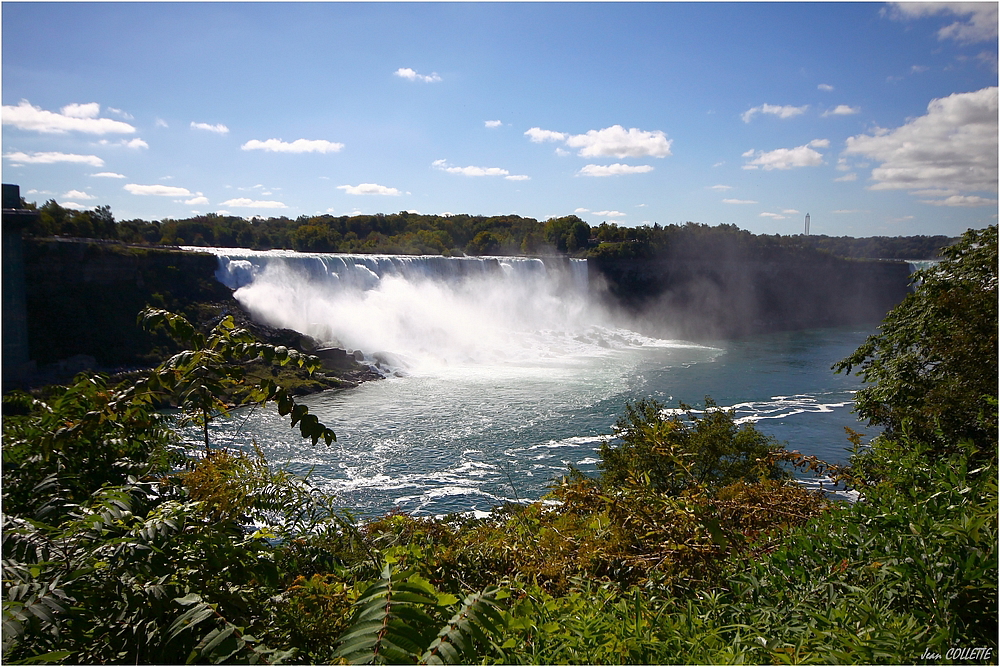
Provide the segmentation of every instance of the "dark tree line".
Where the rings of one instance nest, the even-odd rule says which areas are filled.
[[[739,249],[742,255],[763,257],[791,249],[826,252],[840,257],[894,259],[928,259],[937,257],[939,250],[955,240],[944,236],[880,237],[862,238],[790,235],[756,235],[730,224],[713,226],[696,223],[628,227],[606,222],[594,227],[574,215],[540,221],[522,216],[429,215],[407,212],[345,216],[328,215],[247,219],[237,216],[209,214],[180,219],[116,221],[108,205],[82,211],[62,207],[53,199],[40,206],[25,202],[25,207],[37,209],[41,214],[27,230],[28,235],[37,237],[64,236],[116,240],[130,244],[235,247],[258,249],[284,248],[307,252],[332,252],[461,255],[525,255],[563,253],[581,257],[648,258],[679,253],[715,252],[719,244]]]

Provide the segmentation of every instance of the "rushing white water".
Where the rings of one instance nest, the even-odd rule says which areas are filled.
[[[517,258],[460,258],[309,254],[216,249],[220,264],[217,276],[255,317],[271,325],[296,329],[321,341],[364,352],[367,359],[391,359],[390,377],[349,390],[325,392],[301,400],[339,435],[333,447],[310,447],[272,410],[257,411],[213,424],[213,438],[220,444],[239,446],[257,442],[271,461],[310,476],[319,487],[337,494],[346,506],[366,514],[397,508],[416,513],[485,510],[501,502],[540,497],[550,480],[567,472],[569,464],[591,473],[599,462],[598,450],[627,402],[650,397],[676,409],[678,399],[699,407],[706,394],[735,411],[739,422],[749,422],[806,453],[837,461],[845,459],[843,426],[860,427],[849,412],[858,379],[831,374],[830,365],[850,353],[868,332],[845,329],[781,334],[707,344],[651,338],[621,327],[590,292],[585,261]]]
[[[235,298],[257,319],[271,325],[294,329],[326,343],[394,360],[411,373],[434,373],[452,365],[520,365],[585,353],[591,347],[617,347],[657,343],[629,331],[613,327],[589,294],[586,260],[512,257],[467,257],[360,255],[216,250],[220,263],[216,278],[235,290]]]

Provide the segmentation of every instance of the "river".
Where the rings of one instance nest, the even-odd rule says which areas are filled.
[[[302,331],[327,342],[362,351],[369,363],[380,363],[387,377],[349,390],[323,392],[300,400],[338,435],[332,446],[310,446],[272,409],[241,411],[212,425],[214,442],[232,447],[258,443],[270,462],[308,476],[317,487],[337,495],[343,506],[365,516],[396,509],[422,515],[487,509],[504,502],[538,498],[571,465],[591,474],[597,470],[598,450],[628,402],[651,397],[674,409],[680,401],[702,408],[706,395],[793,449],[834,462],[846,461],[849,444],[843,427],[864,430],[850,411],[859,378],[832,373],[831,365],[851,353],[873,331],[856,328],[823,329],[762,335],[734,341],[688,342],[647,337],[617,323],[588,297],[584,264],[512,258],[467,258],[463,264],[454,260],[219,250],[219,279],[236,289],[235,297],[262,321]]]

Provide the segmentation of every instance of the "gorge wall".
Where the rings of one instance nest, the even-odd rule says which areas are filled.
[[[875,325],[904,298],[909,290],[910,269],[908,263],[842,259],[822,254],[805,257],[664,257],[653,259],[589,259],[588,263],[592,281],[604,280],[611,300],[639,319],[644,326],[675,337],[692,339],[725,338],[777,331],[850,325]]]
[[[109,368],[156,363],[156,348],[170,344],[164,335],[150,335],[135,324],[138,313],[148,305],[170,309],[197,319],[198,304],[228,300],[231,292],[212,277],[217,265],[215,256],[172,249],[126,247],[121,244],[51,239],[47,240],[24,240],[24,256],[29,348],[31,359],[41,366],[83,355],[93,357],[98,366]]]

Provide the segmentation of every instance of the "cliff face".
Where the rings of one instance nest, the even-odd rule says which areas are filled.
[[[218,260],[212,255],[165,249],[132,248],[116,244],[51,240],[25,240],[24,252],[30,357],[41,366],[81,354],[91,356],[103,367],[129,366],[155,361],[154,348],[169,344],[165,336],[146,333],[136,325],[137,314],[146,306],[163,307],[198,319],[197,304],[228,300],[231,292],[213,278]]]
[[[820,255],[809,257],[763,258],[743,257],[663,257],[655,259],[589,259],[588,264],[592,282],[604,280],[613,299],[650,329],[662,334],[689,339],[728,338],[775,331],[850,325],[875,325],[908,294],[909,268],[907,263],[847,260]]]

